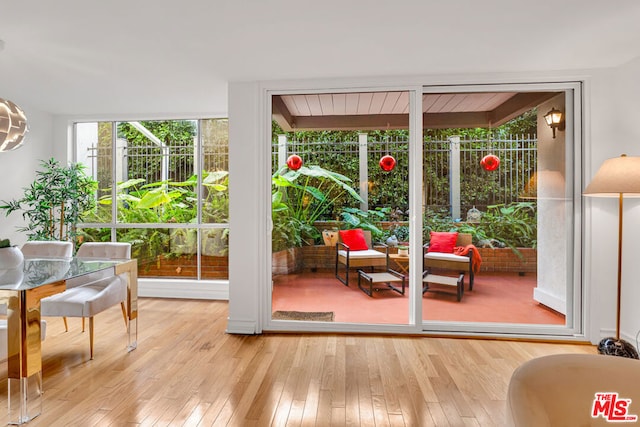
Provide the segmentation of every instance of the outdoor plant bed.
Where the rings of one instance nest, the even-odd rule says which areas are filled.
[[[155,259],[139,260],[139,277],[163,277],[186,278],[197,278],[197,257],[193,255],[183,255],[172,257],[167,257],[160,255]],[[203,279],[228,279],[228,258],[221,256],[201,256],[201,275]]]
[[[300,272],[331,271],[335,270],[335,246],[316,245],[299,247],[273,253],[272,264],[272,274],[288,274]],[[504,272],[533,273],[537,271],[537,250],[532,248],[518,248],[521,258],[510,248],[477,248],[483,260],[480,271],[493,272]],[[398,248],[389,248],[389,253],[396,253]]]
[[[302,260],[301,252],[302,248],[298,247],[296,247],[274,252],[272,254],[272,274],[279,275],[295,273],[300,271]]]
[[[507,272],[530,273],[537,272],[537,249],[529,248],[518,248],[521,258],[510,248],[477,248],[482,258],[481,271],[492,272]]]

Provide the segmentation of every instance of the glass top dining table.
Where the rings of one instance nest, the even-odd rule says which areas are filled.
[[[0,271],[0,290],[17,290],[15,291],[34,289],[57,281],[69,279],[112,268],[116,265],[126,260],[107,260],[79,258],[31,258],[25,260],[15,268]]]
[[[10,424],[23,424],[38,416],[42,410],[42,372],[40,299],[62,292],[69,287],[82,283],[82,276],[101,271],[108,271],[114,275],[124,274],[127,278],[128,294],[127,300],[128,330],[128,341],[127,350],[132,352],[137,346],[137,259],[110,260],[87,258],[30,258],[24,260],[14,268],[0,270],[0,306],[5,306],[7,311],[7,362],[8,384],[8,412]]]

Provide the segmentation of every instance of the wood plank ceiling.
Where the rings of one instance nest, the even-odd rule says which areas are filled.
[[[334,93],[283,95],[274,95],[272,99],[273,117],[285,131],[302,130],[351,130],[404,129],[408,128],[409,92],[393,91],[387,92]],[[499,126],[557,95],[559,92],[477,92],[475,93],[435,93],[423,94],[422,101],[423,121],[424,129],[494,127]]]

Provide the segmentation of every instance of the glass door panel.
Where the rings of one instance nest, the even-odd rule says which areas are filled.
[[[398,256],[400,247],[406,245],[409,237],[409,93],[405,91],[342,93],[303,93],[272,95],[272,292],[272,320],[326,321],[374,324],[407,324],[409,319],[408,258]]]
[[[428,245],[424,255],[423,321],[427,329],[443,329],[465,331],[508,331],[511,325],[535,334],[537,330],[566,332],[574,326],[574,209],[573,184],[575,151],[573,90],[519,88],[508,90],[496,88],[440,92],[435,88],[426,88],[422,99],[424,124],[423,147],[423,238]],[[548,125],[544,115],[553,110],[562,112],[562,122],[553,128]]]

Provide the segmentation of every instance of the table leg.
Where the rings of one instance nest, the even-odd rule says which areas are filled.
[[[138,331],[137,327],[138,309],[137,299],[138,293],[137,266],[137,260],[133,259],[133,260],[115,266],[115,274],[127,273],[128,281],[128,296],[127,301],[128,323],[127,327],[128,331],[128,340],[127,351],[134,351],[137,347],[137,337]]]
[[[40,298],[28,291],[1,291],[2,299],[7,302],[7,362],[8,384],[8,412],[9,424],[23,424],[40,415],[42,410],[42,376],[41,343]]]

